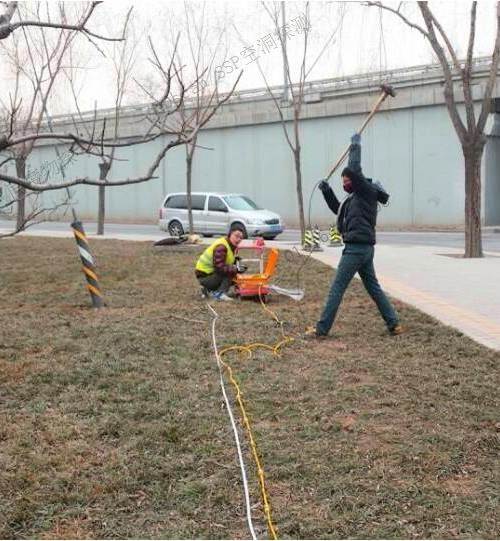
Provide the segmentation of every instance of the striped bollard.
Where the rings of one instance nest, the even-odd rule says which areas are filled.
[[[313,232],[309,229],[305,230],[303,246],[304,250],[312,250],[314,246]]]
[[[337,228],[337,227],[332,225],[330,228],[329,239],[330,237],[330,246],[337,246],[342,245],[342,238]]]
[[[316,224],[313,231],[313,250],[316,251],[323,251],[323,250],[320,243],[321,243],[321,232],[318,226]]]
[[[82,268],[87,282],[87,287],[91,296],[93,308],[101,308],[104,306],[104,302],[98,281],[94,263],[83,227],[83,224],[77,220],[71,224],[83,266]]]

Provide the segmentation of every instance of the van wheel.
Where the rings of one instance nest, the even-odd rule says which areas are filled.
[[[244,239],[248,239],[248,236],[246,228],[243,223],[239,222],[233,222],[235,223],[231,224],[231,227],[235,226],[239,226],[243,231],[243,237]]]
[[[179,237],[183,235],[184,234],[184,230],[181,223],[176,220],[174,220],[168,224],[168,231],[172,237]]]

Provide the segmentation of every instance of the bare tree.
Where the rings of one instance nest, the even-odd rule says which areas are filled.
[[[7,41],[1,41],[0,45],[11,68],[14,81],[14,88],[10,95],[9,104],[2,103],[3,116],[9,131],[9,137],[21,137],[28,134],[38,134],[41,128],[45,109],[61,71],[62,64],[68,57],[68,52],[78,32],[61,28],[50,32],[43,26],[30,30],[22,26],[20,32]],[[40,198],[32,194],[27,196],[25,187],[19,186],[15,199],[17,208],[16,221],[16,231],[22,231],[34,217],[42,217],[43,209],[39,208]],[[9,148],[10,157],[15,161],[16,176],[23,179],[27,177],[27,168],[29,157],[33,150],[35,140],[31,139]],[[34,21],[39,21],[44,17],[50,20],[51,16],[50,9],[46,5],[46,13],[41,14],[43,4],[37,3],[33,14],[26,12],[24,7],[19,9],[20,15],[31,16]],[[66,20],[64,5],[60,3],[58,16],[62,22]],[[37,180],[44,182],[38,170]],[[81,21],[87,15],[83,11],[80,16]],[[27,211],[27,203],[31,205]]]
[[[240,78],[226,94],[220,95],[215,91],[206,97],[208,105],[199,115],[192,113],[184,117],[178,113],[183,105],[186,91],[198,83],[197,78],[188,85],[183,80],[180,70],[176,68],[174,61],[176,50],[169,58],[163,59],[158,54],[151,40],[148,40],[152,54],[150,61],[157,75],[153,89],[146,92],[151,102],[140,107],[145,112],[143,120],[146,126],[145,132],[121,141],[114,128],[109,130],[105,119],[100,121],[96,110],[92,119],[84,121],[91,124],[86,136],[81,134],[82,117],[74,131],[59,131],[52,129],[45,131],[33,130],[20,134],[11,129],[6,129],[0,139],[0,151],[7,152],[25,144],[33,145],[45,141],[51,141],[55,144],[70,143],[70,152],[95,155],[111,159],[110,153],[121,148],[149,143],[158,140],[162,142],[161,148],[150,164],[143,173],[135,177],[129,177],[111,181],[100,178],[78,177],[60,181],[48,177],[43,184],[28,179],[17,174],[13,175],[0,171],[0,181],[38,193],[59,190],[77,185],[87,185],[108,187],[141,183],[156,178],[156,171],[169,150],[175,147],[189,143],[192,139],[197,137],[199,130],[208,123],[218,110],[231,96]],[[173,81],[180,90],[179,96],[173,96]],[[43,105],[42,112],[48,109]]]
[[[443,70],[445,103],[454,128],[460,141],[464,158],[465,174],[465,258],[483,257],[481,231],[481,162],[486,141],[485,128],[491,105],[491,100],[497,77],[500,57],[500,2],[496,6],[496,36],[491,58],[490,72],[482,95],[479,116],[476,115],[472,86],[474,67],[473,55],[476,32],[477,1],[473,1],[471,5],[467,52],[465,60],[459,60],[457,53],[441,23],[436,17],[426,2],[417,2],[424,25],[411,21],[401,10],[401,4],[395,9],[379,2],[368,2],[368,6],[375,6],[392,13],[410,28],[418,31],[430,44]],[[465,120],[459,109],[461,94],[457,100],[455,84],[456,80],[461,84],[463,91],[463,100],[465,111]]]
[[[218,95],[217,83],[214,66],[217,56],[224,57],[224,53],[221,49],[222,40],[226,33],[226,24],[220,30],[220,24],[208,25],[209,15],[206,2],[198,3],[184,0],[183,18],[179,18],[174,12],[167,11],[164,23],[166,27],[171,29],[165,33],[171,37],[166,40],[166,48],[173,46],[176,60],[175,67],[182,75],[180,84],[176,81],[176,91],[172,93],[170,100],[170,106],[176,106],[182,93],[184,98],[178,107],[178,114],[188,133],[209,111]],[[194,156],[197,149],[214,150],[211,148],[200,146],[197,134],[185,146],[186,178],[186,188],[189,232],[193,233],[192,194],[192,184]],[[194,81],[187,88],[183,82],[191,77]],[[180,233],[182,229],[176,228],[171,232],[176,234]],[[149,80],[149,89],[153,86]],[[186,52],[181,55],[180,49]]]
[[[117,141],[119,133],[122,114],[122,105],[131,80],[131,76],[136,57],[135,55],[138,43],[136,36],[129,33],[121,44],[113,44],[112,60],[115,83],[114,122],[114,128],[113,139]],[[105,211],[105,186],[99,186],[97,233],[99,235],[104,234]],[[112,147],[110,154],[107,157],[101,149],[101,160],[99,164],[101,180],[106,180],[115,159],[116,147]]]
[[[305,24],[303,30],[303,51],[298,79],[295,85],[290,67],[290,62],[287,47],[287,40],[291,37],[285,21],[285,2],[280,7],[280,3],[274,2],[271,9],[264,1],[263,4],[273,23],[275,33],[278,37],[283,59],[284,79],[283,95],[280,100],[270,89],[266,79],[264,79],[270,95],[274,102],[280,117],[282,127],[286,141],[293,155],[296,185],[296,193],[299,217],[299,224],[301,232],[301,238],[304,238],[306,228],[304,210],[302,179],[301,156],[300,125],[301,114],[304,101],[304,87],[306,80],[306,60],[308,48],[309,28],[309,2],[306,2],[305,17]],[[291,135],[289,131],[288,124],[283,113],[282,106],[287,106],[291,104],[293,116]],[[282,19],[280,23],[280,10]]]
[[[189,90],[188,94],[189,98],[179,108],[179,114],[185,122],[189,117],[193,117],[191,121],[185,124],[189,130],[190,123],[194,120],[194,126],[205,115],[212,105],[210,96],[216,97],[217,87],[214,92],[213,82],[214,62],[221,44],[223,32],[217,37],[212,48],[211,45],[211,36],[207,25],[206,2],[202,3],[200,11],[196,12],[195,8],[184,0],[184,24],[188,51],[187,67],[183,62],[178,52],[177,57],[177,62],[181,70],[187,68],[188,72],[192,73],[196,82]],[[193,234],[192,193],[192,178],[194,155],[198,146],[198,134],[185,145],[186,161],[186,184],[189,234]]]
[[[258,63],[261,74],[278,113],[285,138],[293,156],[295,175],[295,183],[301,238],[304,237],[306,227],[303,197],[303,184],[301,158],[301,144],[300,123],[302,116],[307,80],[310,73],[333,40],[342,25],[344,10],[344,6],[340,6],[340,17],[337,25],[325,42],[318,55],[309,63],[309,37],[311,29],[309,11],[309,2],[305,2],[305,12],[299,17],[295,17],[291,22],[287,22],[285,12],[285,2],[275,2],[271,5],[263,1],[264,7],[271,18],[274,28],[274,33],[278,38],[283,60],[284,81],[282,95],[277,95],[270,87],[262,69]],[[299,34],[303,35],[302,53],[299,64],[298,75],[294,77],[287,46],[288,40]],[[284,111],[285,107],[291,107],[292,113],[291,123],[285,116]]]
[[[112,134],[112,140],[116,141],[120,140],[120,126],[123,114],[123,102],[132,82],[132,74],[137,55],[137,49],[140,41],[137,37],[137,32],[129,18],[130,10],[125,23],[124,40],[118,43],[112,43],[107,55],[110,59],[115,94],[114,99],[114,104]],[[106,181],[114,163],[117,159],[116,152],[117,147],[113,146],[108,152],[102,145],[97,150],[86,149],[74,152],[82,154],[92,154],[99,157],[99,180]],[[81,109],[79,105],[79,93],[74,68],[76,64],[73,59],[65,73],[68,79],[77,113],[78,123],[75,128],[79,127],[85,131],[88,138],[92,139],[91,127],[84,121]],[[105,212],[105,185],[99,185],[98,193],[97,235],[104,235]],[[106,122],[103,122],[102,131],[106,131]],[[72,50],[69,56],[73,57]]]

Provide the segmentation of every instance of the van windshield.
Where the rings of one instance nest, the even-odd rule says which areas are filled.
[[[245,196],[226,196],[222,197],[229,207],[235,210],[261,210],[261,208],[252,201],[252,200]]]

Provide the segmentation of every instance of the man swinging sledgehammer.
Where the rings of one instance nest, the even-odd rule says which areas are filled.
[[[375,229],[378,203],[387,203],[389,196],[379,183],[374,183],[363,175],[361,167],[361,155],[360,134],[354,134],[351,139],[348,165],[342,172],[343,188],[349,195],[341,204],[326,180],[318,184],[328,206],[337,216],[337,226],[345,244],[335,278],[331,285],[327,300],[320,318],[315,327],[310,327],[306,332],[306,337],[323,338],[327,336],[333,324],[345,291],[355,274],[359,274],[367,291],[376,304],[391,334],[396,335],[403,333],[396,311],[380,286],[376,276],[373,262],[376,237]]]

